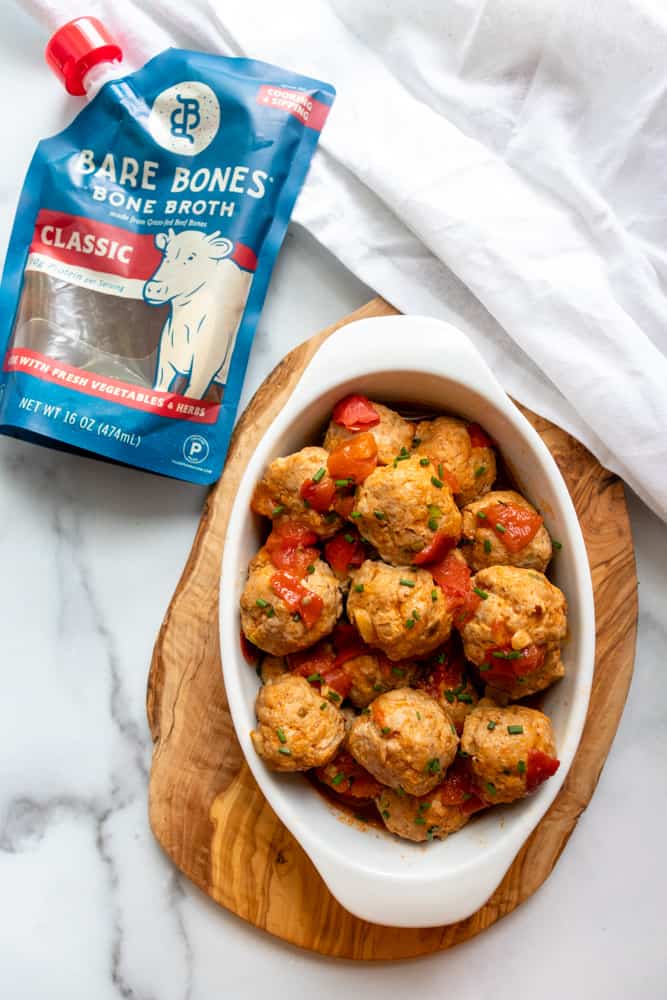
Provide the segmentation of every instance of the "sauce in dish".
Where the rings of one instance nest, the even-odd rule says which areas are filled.
[[[251,509],[267,519],[267,540],[250,562],[240,605],[242,645],[262,680],[256,702],[257,726],[251,735],[255,750],[272,770],[306,772],[328,798],[366,822],[372,816],[398,837],[417,842],[444,838],[462,828],[477,812],[530,795],[559,767],[550,719],[535,707],[537,698],[565,673],[559,651],[567,630],[567,599],[546,575],[555,547],[537,510],[516,489],[492,440],[480,425],[447,415],[409,420],[391,408],[354,393],[337,402],[321,444],[273,460],[254,490]]]

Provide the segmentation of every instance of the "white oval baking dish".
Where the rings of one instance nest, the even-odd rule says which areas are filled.
[[[396,926],[435,926],[462,920],[478,909],[493,893],[523,843],[554,800],[572,762],[584,724],[594,666],[595,619],[591,582],[586,551],[576,514],[560,472],[544,443],[503,391],[488,366],[464,334],[448,324],[428,318],[400,316],[362,320],[340,329],[323,344],[311,361],[289,401],[260,442],[243,475],[230,516],[224,546],[220,600],[220,631],[224,681],[237,736],[256,781],[278,816],[304,848],[334,896],[352,913],[368,921]],[[353,391],[387,403],[418,403],[430,409],[454,413],[481,424],[497,442],[524,493],[541,509],[550,533],[563,543],[553,562],[553,581],[565,591],[569,605],[569,635],[562,652],[567,676],[546,693],[544,708],[553,721],[561,768],[532,796],[511,806],[489,810],[446,841],[415,845],[374,829],[362,829],[346,822],[302,775],[281,775],[269,771],[253,749],[249,736],[253,727],[258,678],[242,657],[239,642],[239,601],[249,561],[259,546],[266,528],[249,510],[251,494],[266,465],[276,456],[286,455],[318,440],[336,400]]]

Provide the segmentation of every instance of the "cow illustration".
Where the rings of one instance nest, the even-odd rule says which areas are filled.
[[[233,243],[216,232],[209,234],[194,230],[187,230],[177,234],[171,228],[166,232],[156,233],[155,244],[164,256],[156,271],[144,284],[143,300],[150,305],[170,304],[170,314],[161,331],[153,388],[169,392],[177,377],[186,377],[186,385],[181,391],[188,396],[202,399],[213,382],[224,384],[231,355],[231,350],[249,292],[252,275],[239,267],[229,256],[233,249]]]

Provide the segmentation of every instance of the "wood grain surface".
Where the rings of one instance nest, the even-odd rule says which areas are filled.
[[[537,889],[550,874],[593,793],[616,730],[632,676],[637,616],[637,595],[633,547],[622,483],[603,469],[581,444],[547,421],[523,410],[549,447],[564,475],[581,522],[592,570],[597,616],[596,667],[588,718],[576,759],[556,800],[516,858],[500,886],[485,906],[465,921],[440,928],[400,929],[370,924],[353,917],[335,901],[303,851],[268,806],[244,762],[234,733],[222,680],[218,632],[219,570],[226,522],[239,479],[258,440],[289,397],[303,369],[324,339],[342,324],[364,317],[393,314],[394,310],[378,298],[292,351],[263,383],[238,423],[222,478],[208,496],[192,550],[156,641],[148,683],[147,709],[154,745],[150,784],[150,821],[154,834],[173,862],[210,897],[247,921],[291,943],[332,956],[371,960],[413,957],[443,949],[472,937],[511,911]]]

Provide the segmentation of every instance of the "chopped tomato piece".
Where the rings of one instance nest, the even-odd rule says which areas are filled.
[[[273,575],[270,582],[274,593],[283,600],[290,610],[299,614],[306,627],[311,628],[319,619],[323,609],[323,600],[319,595],[307,589],[293,576],[289,572],[281,571]]]
[[[357,484],[363,482],[377,466],[377,445],[372,434],[368,432],[362,432],[356,436],[343,442],[330,453],[328,460],[328,471],[333,480],[350,480]]]
[[[337,492],[336,496],[333,502],[333,508],[342,518],[347,519],[349,518],[355,504],[355,499],[354,494],[345,495],[341,495]]]
[[[467,429],[470,439],[472,448],[485,447],[489,448],[493,446],[493,442],[480,425],[476,423],[467,424]]]
[[[324,766],[316,769],[317,778],[337,793],[359,799],[374,799],[382,790],[382,785],[367,771],[346,751],[340,751],[333,760]]]
[[[444,690],[455,690],[466,683],[465,674],[465,666],[461,650],[455,648],[450,640],[442,648],[439,654],[431,664],[427,672],[418,679],[416,686],[432,696],[437,700],[441,698]]]
[[[443,781],[436,789],[439,798],[445,805],[461,805],[466,800],[466,796],[471,794],[473,790],[473,780],[469,760],[457,756],[452,765],[448,768]]]
[[[447,535],[443,530],[438,530],[434,535],[432,540],[429,545],[413,556],[413,563],[416,565],[423,565],[441,560],[452,549],[456,546],[457,540],[451,536]]]
[[[333,422],[344,427],[349,431],[356,432],[367,429],[378,424],[380,420],[380,416],[374,406],[365,396],[357,394],[351,394],[340,400],[333,409],[332,418]]]
[[[438,466],[438,475],[450,488],[453,494],[460,492],[460,484],[458,479],[455,474],[444,465],[442,467]],[[440,476],[440,472],[443,474]]]
[[[285,570],[298,578],[303,577],[307,571],[307,567],[315,562],[319,557],[319,551],[311,546],[318,540],[315,533],[296,522],[287,521],[273,529],[265,544],[273,564],[278,569]]]
[[[355,626],[346,621],[338,621],[334,629],[332,636],[333,644],[337,651],[340,651],[351,646],[355,646],[363,643],[359,634]]]
[[[357,532],[351,529],[335,536],[327,542],[324,547],[325,559],[336,574],[346,574],[350,567],[360,567],[366,558],[365,550]]]
[[[511,645],[497,646],[490,647],[487,651],[485,662],[480,669],[485,681],[501,687],[505,684],[511,684],[518,678],[533,672],[543,664],[545,656],[545,647],[532,644],[521,650],[513,650]]]
[[[471,573],[469,568],[462,559],[454,551],[450,551],[444,559],[430,567],[430,571],[435,581],[441,588],[457,626],[463,625],[472,617],[480,602],[480,598],[473,592],[470,581]]]
[[[320,642],[308,648],[288,655],[287,662],[291,671],[300,676],[308,677],[314,675],[322,675],[334,665],[334,654],[329,644],[325,642]]]
[[[336,489],[335,484],[332,478],[326,475],[318,481],[311,479],[306,480],[301,486],[299,492],[300,497],[313,509],[319,513],[327,513],[331,508],[336,496]]]
[[[556,758],[549,755],[540,750],[532,749],[528,752],[526,775],[526,788],[528,793],[532,792],[541,784],[556,773],[560,765],[560,761]]]
[[[486,522],[491,527],[508,552],[515,553],[521,550],[532,541],[543,522],[543,518],[535,512],[509,504],[496,503],[484,509],[487,518]]]
[[[323,676],[324,682],[344,699],[348,696],[352,686],[352,680],[342,668],[336,659],[332,667],[324,671]]]
[[[242,653],[246,662],[251,665],[255,665],[259,658],[260,652],[257,646],[249,641],[241,629],[240,636],[240,642]]]

